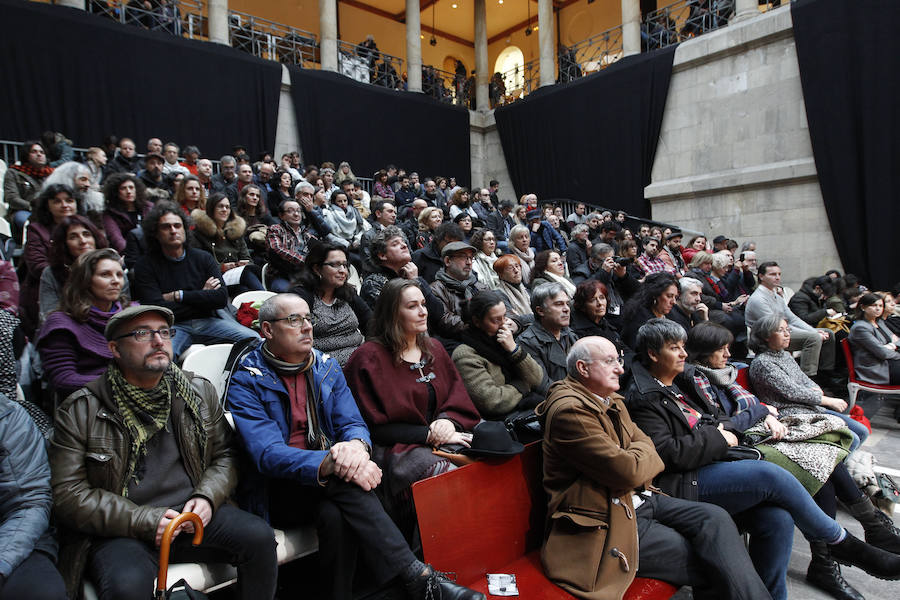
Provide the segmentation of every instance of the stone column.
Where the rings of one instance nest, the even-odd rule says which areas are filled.
[[[556,54],[554,46],[554,30],[553,5],[552,0],[538,0],[539,49],[540,57],[539,61],[540,69],[540,86],[551,85],[555,83],[555,58]]]
[[[623,29],[622,36],[624,57],[641,53],[640,25],[641,17],[639,0],[621,0],[622,25]]]
[[[476,109],[486,111],[490,109],[489,90],[489,78],[488,51],[486,17],[486,5],[485,0],[474,0],[474,29],[476,84],[475,95]]]
[[[757,0],[735,0],[735,11],[734,15],[730,21],[730,23],[738,22],[755,16],[759,15],[759,8]]]
[[[408,90],[412,92],[422,92],[422,56],[421,43],[420,6],[419,0],[406,0],[406,37]]]
[[[230,46],[228,6],[228,0],[209,0],[208,5],[208,38],[212,42]]]
[[[86,6],[85,0],[58,0],[54,3],[58,5],[84,10],[85,10]]]
[[[321,68],[328,71],[337,72],[338,68],[337,31],[337,5],[336,0],[319,0],[320,18],[320,60]]]

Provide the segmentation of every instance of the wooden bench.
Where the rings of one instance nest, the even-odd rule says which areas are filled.
[[[547,502],[542,485],[541,446],[539,441],[528,445],[520,455],[501,461],[477,462],[438,476],[417,482],[412,487],[425,560],[441,571],[455,573],[458,583],[487,594],[487,573],[515,574],[520,597],[530,600],[559,600],[574,598],[548,579],[543,573],[540,556]],[[637,578],[625,593],[624,600],[652,600],[670,598],[678,589],[661,581]]]

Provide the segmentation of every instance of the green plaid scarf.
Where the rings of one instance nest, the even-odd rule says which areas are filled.
[[[181,398],[192,417],[194,437],[200,449],[201,461],[205,458],[207,435],[200,412],[201,399],[183,372],[177,367],[170,364],[157,386],[148,390],[143,389],[128,383],[117,365],[114,363],[108,368],[107,377],[112,389],[112,395],[131,438],[131,449],[122,496],[127,496],[129,483],[133,477],[139,460],[145,456],[147,451],[146,444],[154,435],[165,427],[169,417],[173,396]]]

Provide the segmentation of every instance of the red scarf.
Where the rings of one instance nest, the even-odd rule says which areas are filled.
[[[54,169],[48,165],[40,167],[35,167],[26,163],[18,164],[12,165],[12,168],[32,177],[42,180],[51,174]]]

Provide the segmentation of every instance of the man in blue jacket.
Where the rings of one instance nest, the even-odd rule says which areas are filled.
[[[237,431],[255,468],[244,502],[246,508],[268,518],[275,526],[288,527],[315,520],[319,538],[319,555],[323,569],[329,573],[323,582],[322,597],[351,599],[357,551],[363,552],[378,585],[398,577],[405,584],[411,598],[483,599],[484,595],[457,585],[416,559],[403,537],[372,491],[381,481],[382,471],[370,458],[371,438],[337,361],[312,348],[313,316],[307,303],[295,294],[278,294],[260,306],[259,321],[265,341],[241,360],[231,380],[227,398]]]
[[[531,237],[530,244],[536,254],[544,250],[551,250],[555,249],[562,253],[565,253],[567,246],[566,242],[547,220],[541,219],[541,209],[534,209],[527,212],[526,216]]]

